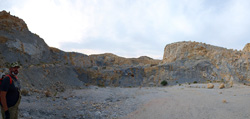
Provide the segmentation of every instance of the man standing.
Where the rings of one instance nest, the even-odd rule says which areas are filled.
[[[18,62],[14,62],[16,63],[11,63],[10,66],[9,71],[9,75],[6,75],[4,79],[2,81],[0,86],[1,96],[1,111],[3,119],[18,119],[18,107],[20,103],[21,98],[20,87],[21,89],[20,82],[17,78],[18,70],[20,66]]]

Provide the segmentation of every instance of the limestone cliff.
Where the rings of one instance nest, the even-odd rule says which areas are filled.
[[[0,29],[3,30],[10,32],[14,32],[11,30],[16,30],[21,32],[25,30],[28,30],[28,28],[24,21],[21,19],[20,19],[17,17],[10,15],[10,13],[5,12],[7,11],[4,11],[0,12],[0,22],[1,26]]]
[[[166,80],[168,81],[169,85],[179,84],[188,82],[191,83],[195,81],[198,82],[223,81],[234,81],[246,83],[250,81],[249,63],[250,59],[249,45],[245,46],[244,51],[239,51],[213,46],[207,44],[194,42],[181,42],[169,44],[165,47],[163,60],[157,60],[144,56],[137,58],[125,58],[109,53],[88,56],[84,54],[73,52],[65,52],[56,48],[50,47],[37,35],[29,31],[27,26],[23,20],[13,16],[3,10],[0,14],[0,74],[7,73],[6,64],[11,62],[18,61],[23,65],[20,71],[19,79],[22,79],[22,85],[28,89],[47,89],[61,91],[68,87],[80,87],[84,85],[115,86],[123,86],[127,87],[136,86],[160,86],[161,81]]]
[[[121,79],[117,76],[123,77],[125,71],[119,71],[114,74],[115,70],[120,70],[136,66],[143,66],[149,64],[156,65],[161,61],[152,59],[147,57],[133,58],[129,59],[120,57],[112,54],[107,54],[93,55],[89,56],[84,54],[72,52],[64,52],[59,49],[50,47],[37,35],[29,31],[27,26],[23,20],[17,17],[13,16],[5,11],[1,11],[0,14],[0,74],[7,73],[6,64],[12,62],[19,61],[22,65],[19,76],[22,80],[22,84],[25,88],[50,89],[56,90],[62,87],[80,87],[84,84],[103,85],[102,82],[106,82],[107,78],[119,80]],[[124,86],[131,83],[130,79],[126,77],[127,82],[116,84],[119,86]],[[131,84],[135,86],[140,84],[140,82],[136,84]]]
[[[49,48],[45,42],[37,35],[34,34],[29,31],[27,26],[23,20],[11,15],[5,11],[1,11],[3,12],[0,12],[0,41],[1,58],[5,61],[12,62],[16,60],[17,59],[21,61],[24,65],[32,63],[33,64],[47,61],[47,60],[49,56]],[[4,62],[0,62],[0,67],[4,67]]]
[[[163,59],[159,65],[159,61],[150,59],[142,61],[138,61],[141,59],[128,59],[116,57],[111,54],[106,54],[93,56],[89,56],[91,64],[90,67],[84,70],[77,70],[79,74],[81,80],[87,84],[94,84],[106,86],[108,85],[115,86],[160,86],[161,81],[167,80],[170,85],[185,83],[202,82],[220,81],[226,82],[233,81],[246,83],[250,81],[249,63],[250,59],[250,54],[245,52],[219,47],[214,46],[202,43],[192,42],[180,42],[176,43],[170,44],[165,47]]]
[[[23,20],[17,17],[11,15],[5,11],[1,11],[0,14],[0,74],[8,73],[8,69],[5,68],[7,64],[12,62],[19,61],[22,65],[20,72],[19,78],[22,79],[22,84],[24,88],[52,89],[58,89],[57,85],[62,87],[69,86],[80,86],[81,81],[77,78],[77,74],[75,73],[73,68],[69,66],[65,66],[57,63],[53,56],[53,53],[46,43],[38,35],[34,34],[29,31],[27,26]]]
[[[163,60],[162,63],[163,64],[179,63],[174,66],[178,66],[178,68],[179,72],[183,72],[181,74],[176,77],[181,78],[191,78],[191,77],[206,80],[220,80],[227,81],[231,80],[239,82],[244,82],[249,81],[250,77],[249,66],[250,58],[250,54],[249,52],[245,52],[229,49],[213,46],[207,44],[195,42],[180,42],[176,43],[170,44],[165,47]],[[184,72],[190,72],[190,74],[194,73],[196,75],[189,77],[190,76],[179,76],[186,73]]]

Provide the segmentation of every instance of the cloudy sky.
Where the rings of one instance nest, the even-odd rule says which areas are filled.
[[[23,19],[29,27],[30,31],[39,35],[50,46],[59,48],[65,51],[74,51],[88,54],[112,53],[124,57],[132,57],[147,56],[158,59],[162,59],[165,46],[170,43],[182,41],[193,41],[206,43],[231,49],[243,49],[244,45],[250,42],[250,0],[0,0],[0,10],[10,11],[11,14]]]

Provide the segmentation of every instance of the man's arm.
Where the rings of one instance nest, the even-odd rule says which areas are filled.
[[[1,103],[3,107],[4,111],[7,111],[8,109],[6,97],[6,95],[10,85],[10,81],[9,77],[5,77],[2,81],[0,88],[1,94],[0,99],[1,97]]]
[[[5,112],[6,111],[8,110],[7,104],[6,97],[7,92],[5,91],[1,91],[1,103]]]

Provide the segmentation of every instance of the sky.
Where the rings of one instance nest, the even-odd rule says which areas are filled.
[[[250,42],[250,0],[0,0],[0,11],[5,10],[25,21],[30,31],[39,35],[51,47],[55,47],[65,51],[71,51],[83,53],[88,55],[93,54],[112,53],[122,57],[135,58],[142,56],[148,56],[157,59],[162,59],[164,53],[164,49],[167,44],[183,41],[192,41],[205,43],[230,49],[235,49],[239,50],[243,49],[246,44]]]

